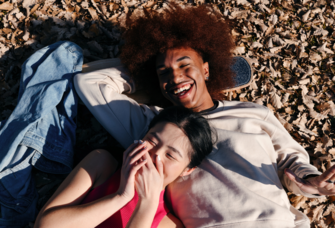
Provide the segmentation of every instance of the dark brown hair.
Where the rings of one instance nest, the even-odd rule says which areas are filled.
[[[223,100],[222,90],[228,88],[233,87],[234,83],[233,72],[229,69],[232,62],[232,55],[231,53],[234,48],[234,44],[227,21],[223,19],[220,13],[214,10],[213,6],[208,6],[202,5],[198,7],[181,7],[172,1],[167,8],[160,14],[154,11],[148,11],[144,9],[144,15],[133,19],[128,13],[126,24],[126,29],[123,33],[123,38],[126,43],[122,46],[120,56],[121,60],[129,70],[137,86],[142,88],[153,98],[157,100],[165,99],[160,91],[158,78],[156,72],[155,62],[157,54],[164,53],[169,49],[184,47],[190,47],[199,53],[202,57],[204,61],[209,63],[209,80],[205,82],[212,99]]]
[[[210,154],[213,148],[213,144],[217,141],[217,136],[214,130],[210,126],[207,120],[202,116],[198,113],[196,113],[191,110],[181,106],[171,106],[173,107],[168,107],[162,110],[159,114],[154,117],[149,126],[149,130],[150,129],[159,123],[164,122],[172,123],[182,130],[187,137],[192,147],[192,151],[189,151],[189,156],[190,162],[187,167],[192,168],[199,166],[202,161],[206,156]]]

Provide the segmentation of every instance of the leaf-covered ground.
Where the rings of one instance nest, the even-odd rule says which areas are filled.
[[[223,16],[233,20],[234,28],[232,32],[235,37],[237,46],[234,54],[246,56],[254,66],[254,79],[250,87],[227,94],[228,99],[255,102],[269,107],[288,131],[308,152],[311,158],[311,163],[323,172],[335,163],[335,67],[334,63],[335,41],[335,2],[328,0],[273,0],[214,0],[211,1]],[[120,32],[117,25],[123,21],[127,12],[139,13],[143,7],[152,10],[162,10],[166,5],[165,1],[159,0],[113,0],[109,1],[99,0],[12,0],[8,1],[0,0],[0,121],[8,118],[16,106],[21,68],[22,63],[36,50],[60,40],[70,40],[82,47],[84,51],[85,62],[115,57],[119,54]],[[93,117],[82,103],[79,106],[77,137],[75,158],[77,162],[92,149],[100,147],[121,151],[117,144]],[[313,199],[288,193],[291,203],[310,218],[311,227],[335,227],[335,197],[325,197]],[[64,175],[52,175],[33,170],[39,194],[38,206],[40,209],[64,178]],[[182,5],[198,5],[209,1],[207,0],[190,0],[177,2]],[[26,226],[33,227],[32,223]]]

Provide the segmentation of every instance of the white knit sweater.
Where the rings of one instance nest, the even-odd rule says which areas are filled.
[[[309,227],[309,219],[303,214],[291,206],[283,186],[297,194],[313,197],[300,191],[297,186],[286,177],[283,172],[285,168],[289,168],[297,175],[302,178],[310,174],[320,174],[315,167],[309,164],[309,158],[307,153],[289,134],[271,112],[265,107],[250,102],[220,101],[218,107],[205,115],[212,127],[216,129],[218,136],[218,140],[212,152],[191,175],[180,179],[169,185],[167,193],[175,213],[187,227],[262,228]],[[126,148],[136,139],[141,139],[147,132],[149,123],[159,111],[160,107],[151,107],[139,104],[122,93],[134,91],[134,85],[130,81],[125,68],[116,60],[115,67],[79,74],[74,79],[77,92],[82,100],[101,124],[105,127],[110,134],[119,141],[122,146]]]

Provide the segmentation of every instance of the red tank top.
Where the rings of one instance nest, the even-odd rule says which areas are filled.
[[[109,228],[111,227],[116,228],[125,228],[135,208],[138,201],[138,195],[135,190],[135,194],[132,200],[119,210],[103,222],[96,227],[99,228]],[[94,201],[107,195],[115,193],[118,190],[120,182],[120,168],[116,173],[105,182],[101,185],[95,188],[91,191],[88,194],[81,203],[82,204],[88,203]],[[160,195],[159,205],[154,218],[151,228],[156,228],[165,215],[169,212],[164,202],[164,189]]]

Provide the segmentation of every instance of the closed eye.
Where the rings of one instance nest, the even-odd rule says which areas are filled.
[[[175,160],[175,158],[169,153],[165,154],[170,158],[171,158]]]
[[[150,139],[148,139],[153,146],[157,146],[157,144],[153,141]]]
[[[186,66],[189,66],[191,64],[184,64],[179,67],[182,68]]]

